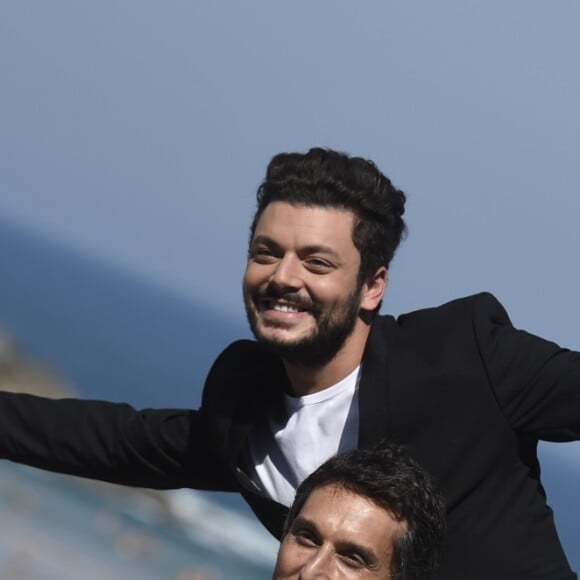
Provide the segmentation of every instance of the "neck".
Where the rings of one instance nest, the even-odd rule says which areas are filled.
[[[354,371],[361,363],[370,330],[369,324],[357,324],[353,332],[347,339],[341,348],[329,362],[319,366],[306,366],[299,363],[283,361],[292,390],[293,396],[302,396],[312,394],[333,386]]]

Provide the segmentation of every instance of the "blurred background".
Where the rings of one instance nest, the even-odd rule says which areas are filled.
[[[577,234],[580,207],[580,81],[579,4],[573,0],[548,3],[541,0],[408,2],[327,0],[287,3],[251,0],[243,3],[130,0],[115,2],[3,0],[0,10],[0,387],[14,390],[35,389],[55,397],[67,393],[129,402],[135,406],[196,407],[210,363],[231,340],[248,336],[240,290],[255,192],[272,154],[323,145],[372,159],[408,195],[407,214],[409,233],[393,263],[383,311],[397,314],[483,290],[492,291],[506,306],[516,326],[580,350],[580,275]],[[191,580],[269,577],[277,547],[237,498],[186,491],[154,494],[55,476],[2,462],[0,471],[0,577],[10,579],[92,578],[156,578]],[[570,562],[580,570],[579,444],[542,446],[543,478]]]

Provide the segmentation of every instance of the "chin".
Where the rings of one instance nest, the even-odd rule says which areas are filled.
[[[290,346],[299,344],[306,340],[310,340],[316,333],[316,328],[309,327],[305,328],[305,324],[299,325],[302,327],[297,327],[297,325],[287,325],[282,322],[278,323],[269,321],[265,322],[257,316],[250,325],[253,333],[257,340],[261,341]]]
[[[274,330],[266,331],[261,330],[255,334],[256,340],[260,343],[275,349],[283,350],[284,349],[292,349],[300,346],[305,342],[309,342],[311,335],[302,333],[300,334],[284,332],[283,330],[281,333],[279,328]]]

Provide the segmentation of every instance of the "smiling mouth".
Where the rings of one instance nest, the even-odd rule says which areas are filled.
[[[275,300],[264,300],[262,303],[265,309],[273,310],[278,312],[289,313],[295,313],[304,312],[307,310],[303,307],[295,304],[286,303]]]

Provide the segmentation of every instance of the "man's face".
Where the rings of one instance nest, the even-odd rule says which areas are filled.
[[[281,543],[272,580],[306,580],[316,578],[351,580],[360,579],[385,580],[391,578],[391,567],[395,538],[406,530],[406,523],[395,520],[390,513],[367,498],[335,485],[330,485],[313,490]]]
[[[324,364],[338,351],[355,327],[361,303],[361,292],[357,285],[357,276],[360,265],[360,256],[352,240],[352,234],[355,216],[352,212],[334,208],[293,205],[283,202],[273,202],[266,207],[257,224],[251,244],[244,282],[244,299],[249,322],[256,339],[272,348],[286,360],[309,365]]]

